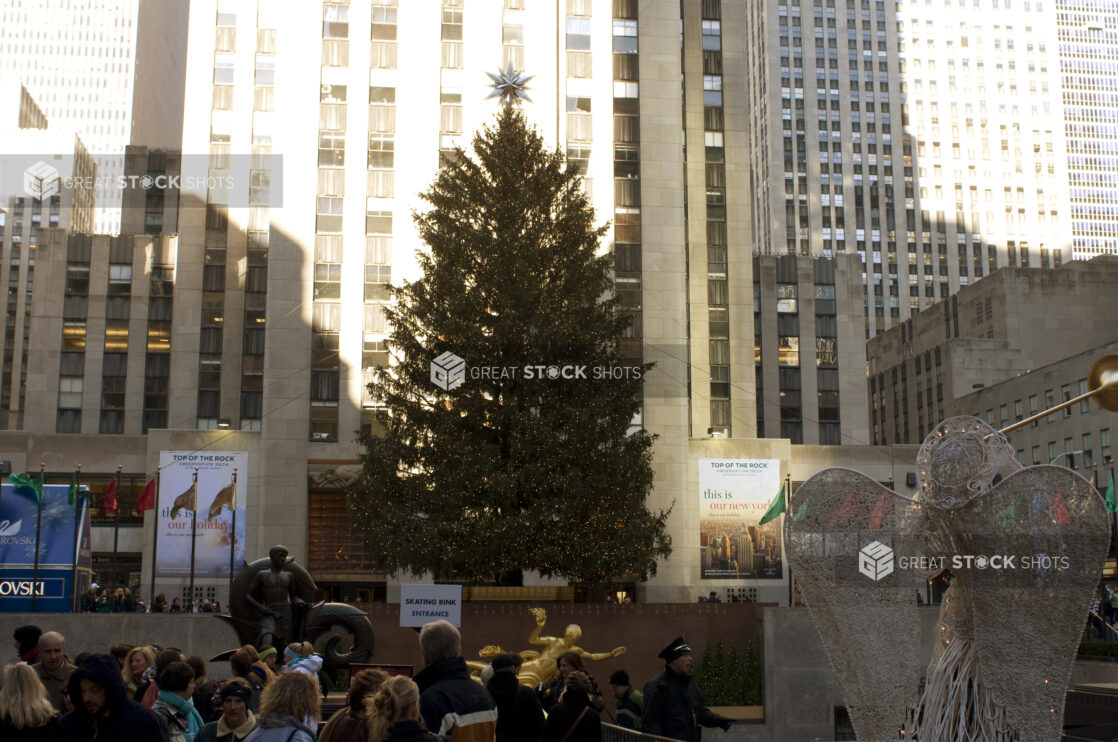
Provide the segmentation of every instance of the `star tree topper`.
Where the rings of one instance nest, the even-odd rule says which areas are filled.
[[[519,105],[521,100],[532,102],[527,93],[527,83],[535,76],[525,76],[521,70],[515,69],[510,61],[504,70],[497,73],[485,73],[491,78],[493,91],[485,99],[499,97],[504,105]]]

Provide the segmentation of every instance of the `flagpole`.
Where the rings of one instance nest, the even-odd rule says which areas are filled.
[[[194,507],[192,510],[192,522],[191,555],[190,565],[189,598],[190,601],[189,608],[184,607],[184,611],[193,612],[195,569],[196,539],[197,497],[197,488],[198,468],[195,467],[193,476],[194,496]]]
[[[41,541],[41,528],[42,500],[45,495],[42,491],[44,475],[45,463],[41,461],[40,465],[39,496],[37,499],[38,504],[37,511],[35,546],[34,564],[31,597],[31,613],[36,612],[36,596],[38,589],[39,553]]]
[[[155,599],[155,595],[157,564],[157,551],[160,511],[159,495],[160,489],[161,466],[157,466],[157,471],[155,487],[155,506],[154,510],[155,514],[153,532],[153,549],[150,584],[150,597],[149,609],[154,603]]]
[[[77,612],[78,605],[76,576],[77,572],[78,553],[80,547],[79,538],[80,516],[81,510],[80,483],[81,465],[80,463],[76,465],[74,478],[75,484],[75,500],[73,553],[71,584],[71,612]]]
[[[785,518],[791,518],[790,503],[791,496],[790,483],[790,473],[786,477],[784,490],[785,494]],[[794,608],[794,586],[792,574],[792,567],[790,561],[787,563],[789,591],[789,607]],[[787,546],[784,542],[783,533],[782,535],[782,547],[787,555]]]
[[[235,550],[236,532],[237,502],[237,468],[234,466],[233,477],[232,522],[231,529],[229,567],[229,591],[226,603],[228,607],[233,591]]]

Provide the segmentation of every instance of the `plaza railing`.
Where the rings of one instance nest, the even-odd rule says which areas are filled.
[[[647,734],[608,723],[602,723],[602,742],[678,742],[670,738],[651,734]]]

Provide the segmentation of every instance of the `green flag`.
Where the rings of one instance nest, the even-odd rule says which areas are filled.
[[[810,495],[807,499],[794,514],[792,518],[793,522],[799,522],[803,516],[807,514],[808,511],[814,495]]]
[[[9,476],[9,482],[15,486],[17,490],[23,489],[30,490],[35,497],[38,503],[42,503],[43,493],[43,482],[41,477],[37,477],[28,473],[14,474]]]
[[[1118,502],[1116,502],[1115,487],[1115,482],[1113,473],[1112,472],[1110,479],[1105,495],[1105,502],[1109,512],[1118,512]]]
[[[770,504],[768,508],[760,520],[759,525],[764,525],[773,520],[785,511],[785,488],[783,484],[777,495]]]

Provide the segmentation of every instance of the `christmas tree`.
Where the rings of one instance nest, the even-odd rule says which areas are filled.
[[[438,581],[487,582],[531,568],[590,587],[620,576],[646,579],[672,550],[665,526],[667,511],[652,512],[644,504],[652,486],[651,449],[654,437],[630,426],[641,405],[642,379],[650,365],[624,366],[617,347],[630,321],[612,301],[612,255],[598,251],[603,234],[578,178],[560,151],[550,151],[519,110],[505,104],[494,123],[473,137],[472,155],[460,151],[422,196],[431,208],[414,216],[426,248],[417,256],[423,277],[396,288],[395,303],[386,309],[393,363],[377,372],[369,389],[384,405],[377,417],[382,430],[362,437],[364,493],[351,497],[356,526],[363,532],[369,557],[385,572],[430,572]],[[433,382],[432,362],[440,358],[451,371]]]

